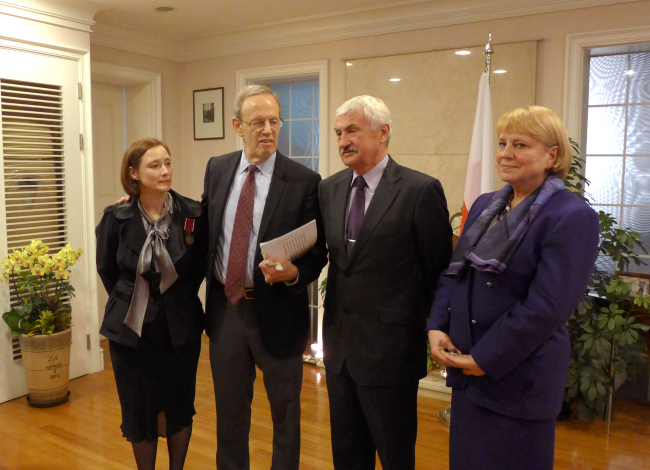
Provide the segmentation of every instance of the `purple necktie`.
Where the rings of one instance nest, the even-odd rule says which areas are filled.
[[[259,169],[254,165],[249,165],[247,169],[248,173],[246,177],[239,197],[232,234],[225,283],[225,293],[227,297],[233,305],[239,301],[244,295],[246,266],[253,215],[255,188],[255,172]]]
[[[346,249],[348,258],[350,258],[363,221],[365,210],[365,187],[367,187],[365,180],[362,176],[357,176],[352,185],[352,187],[357,189],[351,204],[347,222],[346,235]]]

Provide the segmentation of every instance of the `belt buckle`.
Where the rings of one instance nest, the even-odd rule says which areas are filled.
[[[254,294],[254,289],[252,288],[245,288],[244,291],[244,299],[249,300],[253,300],[255,299]]]

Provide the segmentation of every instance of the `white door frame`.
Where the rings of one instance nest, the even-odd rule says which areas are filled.
[[[570,136],[577,142],[582,142],[583,125],[582,118],[583,107],[588,100],[583,85],[585,79],[584,72],[584,66],[589,48],[650,42],[650,27],[637,27],[622,29],[573,34],[567,35],[565,43],[564,86],[563,115],[564,121]]]
[[[101,77],[108,77],[118,81],[123,85],[127,86],[132,85],[144,85],[149,98],[150,107],[148,111],[150,129],[148,135],[162,141],[162,120],[161,75],[157,73],[99,62],[91,61],[92,80],[101,81]]]

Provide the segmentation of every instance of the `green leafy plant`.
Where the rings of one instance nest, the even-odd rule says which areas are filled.
[[[583,297],[578,307],[567,322],[572,344],[569,372],[565,390],[565,402],[577,404],[580,418],[593,420],[596,415],[603,413],[609,396],[613,391],[615,375],[622,374],[633,379],[638,369],[647,359],[643,352],[648,348],[646,340],[641,332],[648,330],[649,326],[638,321],[641,316],[648,316],[647,310],[650,305],[650,296],[639,293],[632,294],[632,285],[621,276],[595,266],[590,279],[589,290]],[[647,253],[647,249],[641,241],[639,234],[627,228],[618,228],[616,220],[609,214],[599,210],[600,230],[599,255],[609,257],[615,264],[618,272],[627,272],[630,261],[638,265],[643,263],[634,249]],[[586,202],[592,203],[586,188],[590,183],[580,172],[584,161],[579,156],[579,146],[573,141],[574,158],[565,182],[566,186]]]
[[[0,276],[0,281],[8,281],[15,298],[20,299],[20,303],[1,316],[11,330],[11,336],[15,337],[25,333],[30,336],[51,334],[67,330],[71,325],[71,306],[64,302],[65,295],[74,296],[74,289],[68,280],[70,272],[68,268],[74,265],[83,253],[81,249],[73,250],[69,244],[53,256],[48,255],[49,248],[39,240],[33,240],[29,245],[20,250],[16,250],[2,261],[3,272]]]

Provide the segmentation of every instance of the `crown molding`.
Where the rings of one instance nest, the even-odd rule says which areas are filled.
[[[102,9],[102,5],[85,2],[80,2],[73,0],[0,0],[0,14],[21,18],[46,24],[54,25],[76,30],[87,32],[91,32],[91,28],[94,23],[94,17],[96,13]]]
[[[196,39],[178,41],[134,31],[120,26],[97,23],[95,29],[106,27],[116,33],[92,33],[91,43],[166,59],[184,62],[297,46],[349,39],[368,37],[385,34],[483,21],[626,3],[632,3],[644,0],[521,0],[497,3],[491,5],[459,8],[435,2],[420,2],[390,6],[372,10],[361,10],[302,18],[295,20],[269,23],[251,28],[242,29],[207,35]],[[171,44],[166,47],[161,41]]]
[[[99,22],[94,25],[90,40],[91,44],[154,57],[179,62],[185,61],[181,44],[177,41],[157,35],[148,34],[134,29],[112,24]]]

